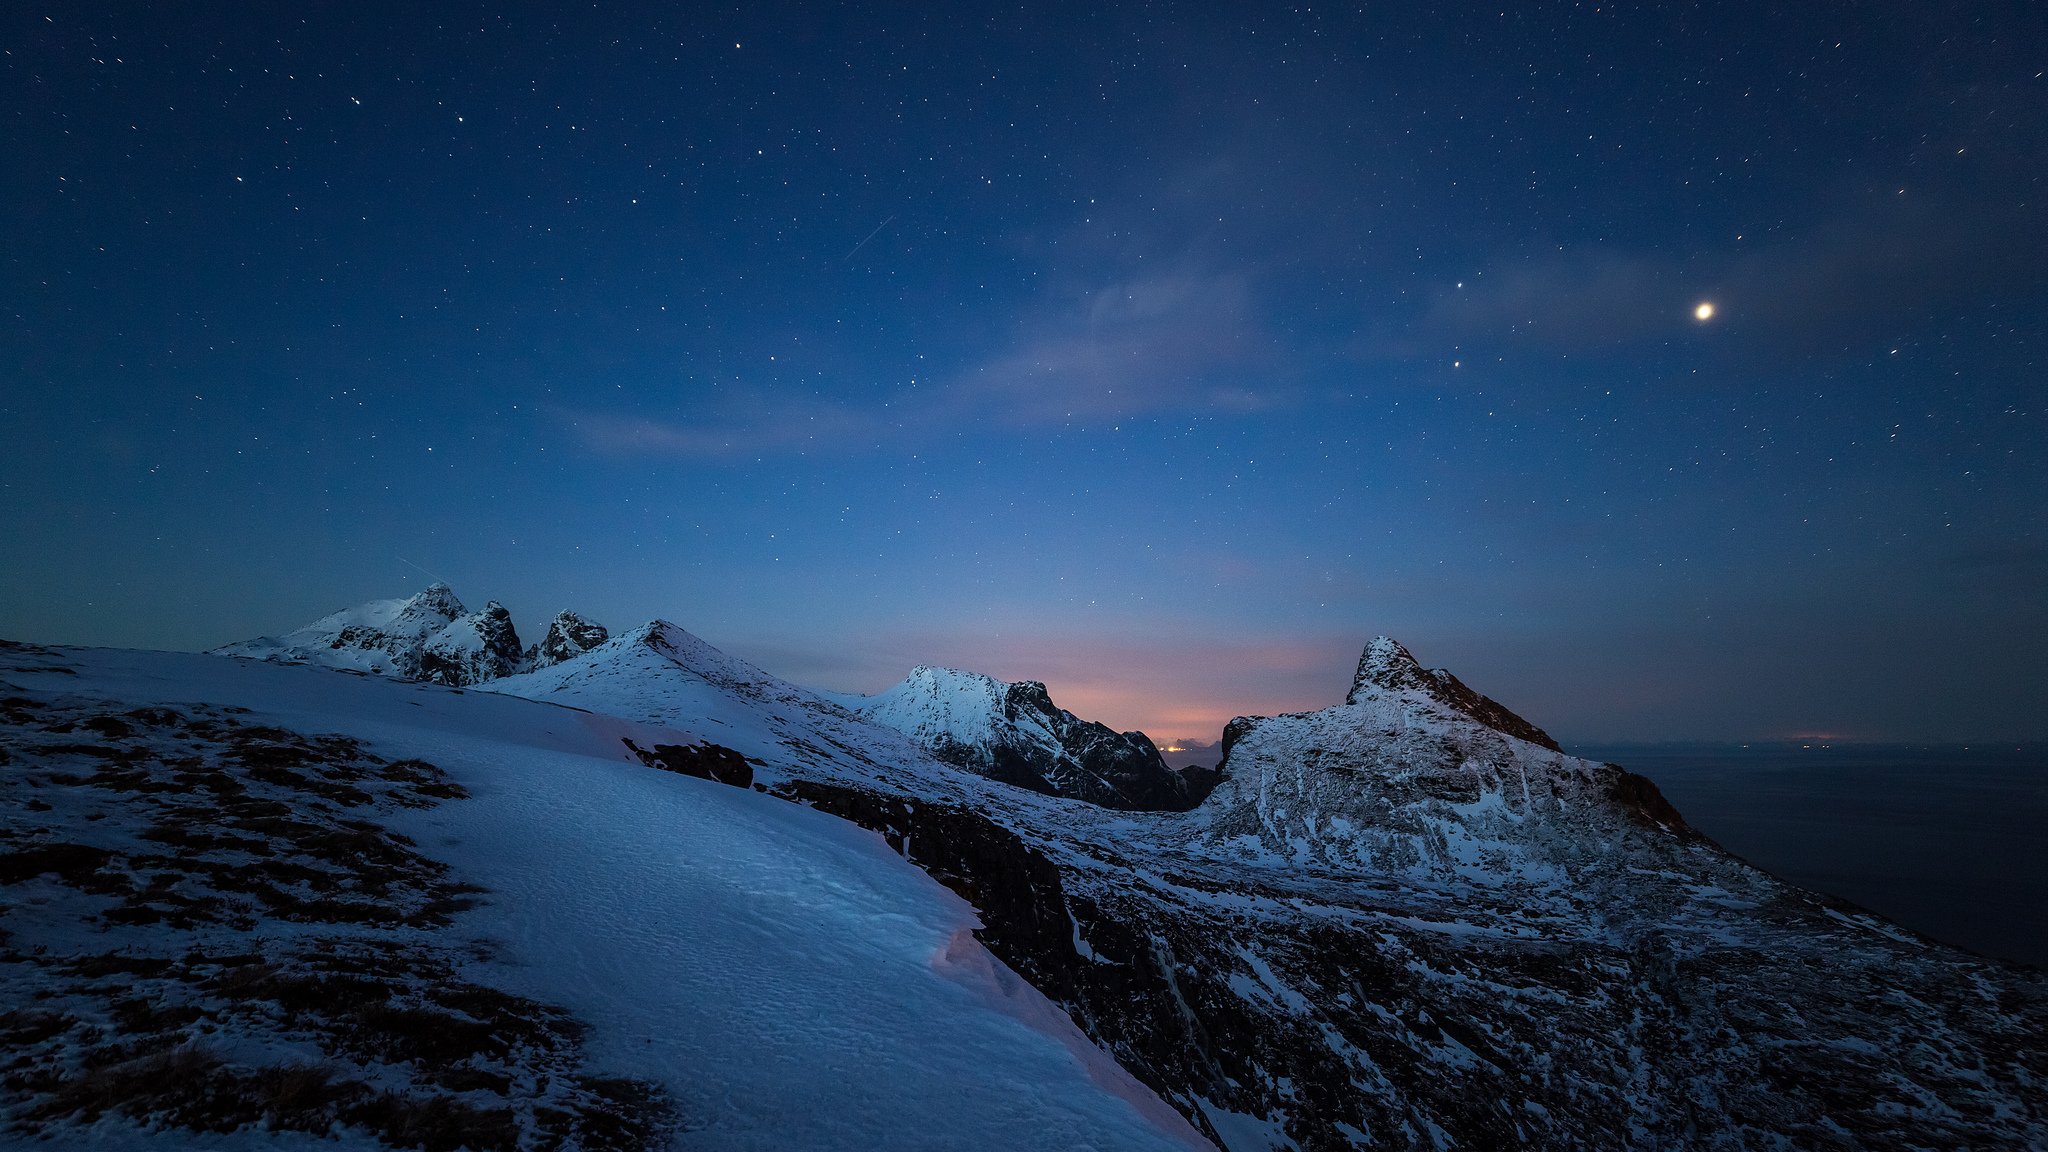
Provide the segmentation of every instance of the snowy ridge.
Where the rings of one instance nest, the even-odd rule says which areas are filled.
[[[1383,635],[1372,640],[1362,653],[1346,703],[1357,704],[1388,692],[1421,696],[1451,711],[1517,738],[1557,751],[1560,747],[1548,734],[1489,698],[1470,689],[1446,669],[1424,669],[1404,646]]]
[[[289,663],[310,663],[408,679],[417,675],[423,650],[435,635],[468,612],[446,583],[436,583],[409,598],[373,601],[334,613],[280,637],[263,637],[218,647],[213,653]]]

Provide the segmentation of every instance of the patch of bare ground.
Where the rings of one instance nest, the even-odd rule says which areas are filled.
[[[672,1101],[653,1083],[600,1075],[585,1059],[582,1026],[562,1009],[480,983],[486,949],[448,929],[484,896],[377,816],[466,798],[466,791],[424,760],[383,760],[344,736],[310,736],[253,722],[231,709],[114,709],[81,701],[40,699],[9,689],[0,719],[0,1005],[0,1131],[61,1141],[113,1115],[148,1130],[231,1131],[244,1128],[363,1137],[397,1149],[626,1152],[664,1146],[681,1125]]]

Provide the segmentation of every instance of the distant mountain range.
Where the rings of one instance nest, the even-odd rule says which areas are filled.
[[[245,1074],[236,1054],[292,1042],[331,1052],[335,1079],[507,1114],[537,1133],[558,1113],[595,1124],[610,1098],[649,1148],[690,1127],[715,1146],[894,1146],[1334,1148],[2019,1148],[2048,1146],[2048,982],[2040,972],[1969,955],[1761,873],[1704,838],[1640,775],[1563,754],[1542,730],[1384,637],[1366,645],[1344,702],[1317,711],[1231,721],[1209,780],[1166,768],[1150,740],[1073,717],[1035,685],[928,667],[872,698],[821,693],[779,679],[661,620],[612,638],[579,617],[524,652],[502,608],[471,614],[442,586],[220,651],[250,659],[7,649],[8,764],[48,807],[20,817],[0,881],[55,885],[45,911],[0,916],[14,950],[0,986],[19,1002],[112,933],[136,956],[205,951],[93,910],[113,873],[132,874],[146,824],[75,801],[123,786],[135,804],[174,804],[182,762],[230,765],[244,788],[342,787],[318,741],[349,740],[361,769],[426,784],[347,784],[365,797],[344,826],[406,834],[419,876],[488,888],[475,912],[451,907],[411,928],[421,948],[451,950],[478,931],[498,941],[465,979],[509,988],[585,1023],[591,1057],[558,1045],[551,1084],[624,1074],[636,1088],[539,1100],[540,1055],[466,1056],[488,1079],[370,1061],[313,1017],[223,1016],[218,1085]],[[0,1103],[18,1128],[61,1139],[89,1121],[52,1075],[9,1082]],[[146,1036],[195,1027],[163,1013],[212,1012],[207,969],[145,1016],[72,990],[72,1018],[126,1011]],[[14,1021],[16,1046],[53,1069],[80,1067],[93,1050],[75,1027]],[[256,824],[192,833],[188,854],[224,868],[268,842]],[[972,907],[949,938],[930,895],[892,870],[915,868]],[[301,1127],[375,1135],[354,1095]],[[300,759],[278,776],[275,753],[207,749],[252,727]],[[238,948],[269,957],[277,908],[252,907]],[[133,1124],[185,1131],[182,1097],[128,1111]],[[842,959],[867,982],[814,996]],[[131,718],[169,703],[182,720],[153,727]],[[835,839],[850,822],[881,840]],[[137,908],[170,908],[135,884]],[[990,1024],[994,1004],[1022,1029]]]
[[[469,685],[551,665],[580,655],[609,639],[606,629],[569,610],[549,622],[541,642],[523,649],[508,609],[491,600],[481,612],[470,613],[447,584],[437,582],[409,598],[374,601],[328,615],[286,634],[229,644],[214,650],[214,654],[341,668],[453,686]]]

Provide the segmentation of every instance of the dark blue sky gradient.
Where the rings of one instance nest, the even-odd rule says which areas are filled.
[[[2048,302],[2048,19],[2037,4],[1491,8],[755,6],[215,6],[15,7],[0,26],[0,515],[0,635],[51,641],[204,648],[445,577],[471,602],[501,598],[531,630],[566,605],[621,628],[661,615],[795,680],[874,691],[919,661],[1047,680],[1062,704],[1154,735],[1210,737],[1228,715],[1330,703],[1365,637],[1386,631],[1567,739],[2048,736],[2048,438],[2043,429]]]

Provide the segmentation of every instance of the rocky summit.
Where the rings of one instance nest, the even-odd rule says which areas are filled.
[[[527,665],[532,668],[548,667],[576,657],[606,642],[610,637],[605,627],[571,610],[564,610],[551,621],[542,640],[526,654]]]

